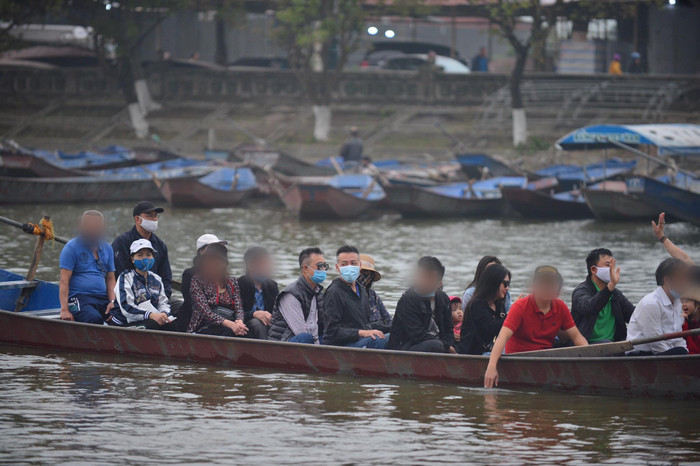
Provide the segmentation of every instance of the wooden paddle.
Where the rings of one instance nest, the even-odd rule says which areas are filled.
[[[637,345],[645,344],[696,335],[700,335],[700,329],[694,329],[685,331],[659,335],[660,336],[618,342],[595,344],[587,346],[579,346],[532,351],[517,353],[508,355],[508,357],[535,357],[540,358],[563,357],[577,358],[578,357],[596,357],[609,356],[624,353],[631,350]]]

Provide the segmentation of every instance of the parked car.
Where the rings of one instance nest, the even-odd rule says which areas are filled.
[[[378,64],[380,69],[390,70],[417,71],[424,67],[428,66],[428,54],[402,54],[389,57]],[[470,69],[460,61],[447,57],[435,55],[435,66],[440,69],[443,73],[450,74],[466,74],[470,73]]]
[[[287,59],[283,57],[242,57],[229,64],[229,67],[237,67],[260,68],[283,69],[289,68],[288,67]]]
[[[427,54],[432,51],[439,56],[448,57],[453,57],[467,66],[467,61],[461,56],[457,50],[453,50],[450,46],[426,42],[402,41],[391,41],[374,41],[370,43],[362,62],[362,67],[371,67],[378,66],[379,62],[386,58],[388,55],[409,54]]]

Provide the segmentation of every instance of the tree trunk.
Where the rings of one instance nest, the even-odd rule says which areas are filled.
[[[132,126],[138,138],[144,138],[148,136],[149,132],[149,128],[148,123],[145,118],[145,114],[139,101],[138,97],[132,67],[132,60],[128,57],[123,56],[119,58],[119,72],[118,76],[119,84],[126,102]]]
[[[512,129],[513,145],[517,147],[518,145],[526,143],[527,139],[527,127],[526,116],[522,100],[521,90],[521,86],[528,49],[526,48],[523,50],[516,50],[516,63],[514,68],[510,77],[510,84],[512,115]]]
[[[318,141],[328,141],[330,134],[331,123],[332,117],[332,113],[330,105],[313,105],[313,112],[315,120],[314,129],[314,138]]]
[[[136,58],[132,57],[128,59],[130,62],[130,67],[133,78],[133,83],[137,100],[144,117],[150,112],[159,110],[163,107],[152,98],[147,82],[140,64]]]

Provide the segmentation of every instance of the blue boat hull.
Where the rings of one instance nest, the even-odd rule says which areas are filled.
[[[22,311],[30,311],[55,310],[60,308],[58,296],[58,285],[52,283],[40,281],[36,281],[37,285],[33,290],[29,296],[28,302]],[[14,309],[21,292],[22,288],[18,286],[11,288],[3,287],[0,291],[0,309]],[[2,269],[0,269],[0,283],[15,282],[20,282],[24,281],[24,277],[18,274]]]
[[[669,215],[675,218],[687,221],[696,225],[700,225],[700,194],[665,183],[651,178],[638,176],[640,177],[631,177],[627,179],[627,184],[628,192],[638,197],[647,203],[656,207],[659,212],[665,212]]]

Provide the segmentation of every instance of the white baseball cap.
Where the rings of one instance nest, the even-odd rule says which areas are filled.
[[[149,240],[143,239],[138,239],[131,244],[130,249],[130,254],[134,254],[140,250],[146,248],[152,250],[153,252],[157,252],[156,251]]]
[[[204,234],[198,238],[196,242],[196,246],[197,250],[199,250],[206,246],[212,244],[216,244],[227,245],[228,243],[227,241],[221,240],[215,235],[211,234]]]

